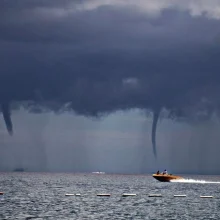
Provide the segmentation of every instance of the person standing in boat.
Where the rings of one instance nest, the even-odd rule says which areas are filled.
[[[163,171],[164,176],[165,175],[169,174],[168,173],[166,169]]]

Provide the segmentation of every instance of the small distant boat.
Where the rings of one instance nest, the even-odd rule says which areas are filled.
[[[92,174],[105,174],[105,172],[92,172]]]
[[[12,171],[14,172],[24,172],[26,170],[23,168],[17,168]]]
[[[170,182],[172,180],[185,179],[183,178],[182,177],[170,174],[153,174],[152,176],[157,180],[161,182]]]

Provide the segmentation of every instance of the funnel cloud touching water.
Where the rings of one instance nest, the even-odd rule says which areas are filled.
[[[85,116],[101,116],[119,110],[138,108],[153,112],[152,135],[152,143],[156,156],[156,129],[159,112],[155,111],[155,106],[160,106],[160,109],[169,112],[166,117],[174,119],[180,119],[191,123],[208,120],[215,113],[218,117],[220,108],[220,76],[219,72],[220,66],[219,58],[220,54],[220,1],[199,1],[189,0],[185,1],[161,0],[150,1],[146,0],[133,1],[117,0],[59,1],[53,0],[37,1],[19,0],[19,2],[10,0],[0,2],[0,60],[0,97],[1,109],[8,131],[12,134],[12,125],[10,115],[10,107],[15,110],[21,103],[27,109],[33,112],[42,112],[46,110],[51,110],[57,112],[72,111]]]

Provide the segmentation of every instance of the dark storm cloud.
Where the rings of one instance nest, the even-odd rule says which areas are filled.
[[[158,113],[158,109],[167,108],[170,112],[170,117],[194,119],[195,116],[204,119],[219,109],[220,77],[219,73],[220,65],[219,59],[220,53],[220,23],[218,11],[219,4],[215,2],[209,5],[203,1],[199,4],[192,0],[181,3],[174,1],[139,1],[127,4],[123,1],[71,1],[30,1],[26,0],[14,1],[0,1],[0,63],[0,101],[4,103],[29,101],[29,107],[37,104],[52,110],[60,110],[64,108],[86,115],[98,115],[119,109],[142,108]],[[152,141],[155,146],[156,121],[158,117],[154,117]]]

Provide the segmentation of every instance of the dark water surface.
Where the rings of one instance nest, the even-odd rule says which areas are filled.
[[[189,180],[188,183],[161,183],[155,180],[149,175],[106,175],[84,174],[24,173],[0,173],[0,191],[4,192],[4,196],[0,196],[0,219],[99,219],[196,219],[220,219],[220,176],[188,176]],[[110,193],[112,197],[97,197],[97,193]],[[122,197],[122,193],[134,193],[138,195],[131,197]],[[82,196],[65,196],[66,193],[80,193]],[[150,197],[147,195],[157,193],[162,194],[162,197]],[[184,194],[188,196],[184,198],[173,198],[177,194]],[[215,198],[200,198],[201,195],[210,195]],[[195,182],[194,180],[205,180],[201,182]]]

